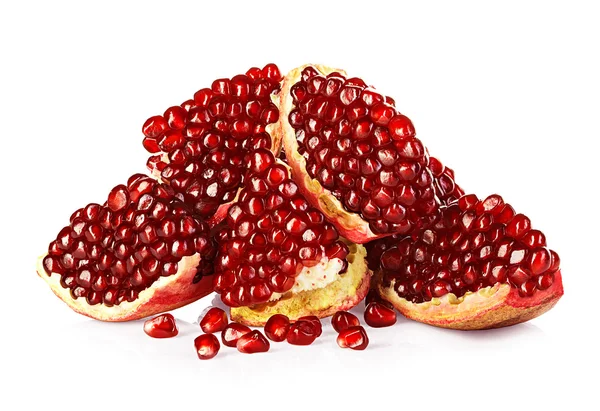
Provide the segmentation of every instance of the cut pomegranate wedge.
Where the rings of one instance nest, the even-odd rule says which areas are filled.
[[[538,230],[532,229],[530,220],[522,214],[516,214],[513,208],[497,195],[492,195],[481,201],[474,195],[467,195],[443,208],[441,217],[434,225],[412,238],[388,239],[381,255],[381,265],[374,279],[375,286],[383,298],[391,303],[406,317],[435,326],[465,330],[495,328],[516,324],[535,318],[553,307],[563,294],[559,256],[547,248],[544,234]]]
[[[280,112],[277,130],[283,137],[283,146],[295,180],[304,196],[334,224],[342,236],[356,243],[365,243],[377,238],[397,234],[409,234],[432,222],[438,207],[433,177],[426,148],[415,136],[415,131],[410,119],[397,111],[391,98],[382,96],[358,78],[348,78],[343,71],[317,65],[306,65],[293,70],[284,78],[278,103]]]
[[[215,224],[226,215],[227,204],[234,199],[243,180],[243,172],[246,162],[245,156],[251,149],[266,148],[278,153],[281,143],[275,133],[273,141],[269,132],[278,119],[278,110],[271,100],[271,95],[279,91],[281,75],[276,65],[268,64],[262,69],[252,68],[244,75],[237,75],[230,79],[216,79],[211,87],[198,90],[192,99],[186,101],[179,106],[170,107],[161,115],[150,117],[143,126],[143,145],[152,155],[146,163],[152,174],[171,185],[179,198],[191,207],[195,213]]]
[[[224,303],[232,307],[231,314],[232,320],[248,325],[263,325],[273,314],[283,314],[293,321],[303,316],[314,315],[321,317],[331,315],[337,311],[351,308],[364,298],[367,291],[371,273],[366,267],[364,247],[350,243],[340,237],[334,226],[326,221],[322,213],[311,207],[292,180],[287,166],[266,149],[258,149],[251,154],[244,188],[240,191],[239,198],[229,209],[226,221],[228,227],[220,235],[221,239],[215,266],[215,289],[221,296]]]
[[[99,320],[110,321],[124,321],[142,318],[177,308],[190,303],[212,292],[212,261],[216,252],[207,224],[193,215],[189,207],[177,199],[172,188],[145,175],[137,174],[129,178],[127,185],[118,185],[112,189],[105,204],[89,204],[73,213],[69,224],[60,231],[56,239],[50,243],[47,254],[38,259],[37,273],[51,288],[53,292],[76,312]]]

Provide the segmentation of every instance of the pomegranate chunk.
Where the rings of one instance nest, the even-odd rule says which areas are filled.
[[[281,342],[285,340],[287,336],[288,332],[290,328],[290,322],[288,317],[284,315],[280,314],[275,314],[268,319],[264,327],[264,331],[266,336],[271,340],[275,342]]]
[[[299,320],[292,324],[290,328],[287,336],[287,340],[289,344],[296,345],[301,345],[303,346],[312,344],[318,336],[319,332],[317,328],[313,322],[303,320]]]
[[[221,333],[221,337],[223,344],[229,347],[236,347],[238,339],[246,334],[251,332],[250,328],[244,325],[234,322],[232,322],[225,327]]]
[[[378,302],[372,302],[368,304],[365,310],[364,315],[365,322],[370,326],[376,328],[386,327],[394,325],[397,320],[396,310]]]
[[[347,328],[360,325],[359,319],[353,314],[346,311],[339,311],[334,314],[332,318],[331,323],[335,331],[339,333]]]
[[[199,359],[204,360],[211,359],[215,357],[218,353],[220,349],[220,344],[216,336],[212,334],[203,334],[194,339],[194,345]]]
[[[219,332],[224,330],[228,323],[227,315],[224,310],[217,307],[213,307],[208,310],[200,322],[200,326],[203,332],[208,333],[214,333]]]
[[[337,344],[342,348],[349,348],[355,350],[363,350],[369,345],[369,340],[366,332],[362,326],[352,326],[340,332],[337,338]]]
[[[148,320],[144,324],[144,332],[148,335],[154,338],[170,338],[178,335],[178,330],[177,326],[176,321],[172,314],[166,313],[167,314],[162,314]]]
[[[270,347],[270,343],[260,331],[255,330],[246,334],[239,338],[236,345],[239,352],[244,353],[251,354],[256,353],[267,352]]]

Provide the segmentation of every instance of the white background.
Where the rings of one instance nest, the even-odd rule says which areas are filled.
[[[228,4],[224,2],[145,2],[135,5],[124,2],[2,2],[0,9],[0,145],[2,149],[0,296],[1,314],[0,409],[24,409],[34,405],[67,410],[84,409],[288,409],[543,409],[548,406],[584,410],[597,409],[598,328],[598,150],[600,108],[599,15],[589,2],[417,2],[406,4],[370,0],[356,5],[319,1]],[[368,330],[372,343],[364,353],[337,349],[328,320],[324,336],[309,348],[275,345],[268,354],[245,356],[225,347],[215,360],[199,362],[191,344],[199,329],[193,323],[212,297],[175,312],[183,330],[177,339],[157,341],[144,336],[141,323],[103,324],[72,313],[36,276],[33,264],[74,210],[90,202],[103,202],[109,189],[135,172],[143,171],[147,155],[141,146],[141,127],[146,118],[185,100],[220,76],[231,76],[273,61],[284,71],[311,61],[344,68],[394,97],[399,108],[410,117],[431,152],[453,168],[462,187],[483,196],[496,191],[546,233],[550,246],[562,256],[565,296],[551,312],[527,324],[499,330],[467,333],[436,329],[402,319],[392,329]]]

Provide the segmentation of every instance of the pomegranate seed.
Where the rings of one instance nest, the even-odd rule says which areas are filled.
[[[148,335],[154,338],[169,338],[178,335],[178,330],[175,319],[172,315],[167,313],[159,315],[149,320],[144,323],[144,332]]]
[[[281,342],[285,340],[287,336],[288,332],[290,328],[290,322],[288,317],[284,315],[280,314],[275,314],[268,319],[264,327],[264,331],[266,336],[271,340],[275,342]]]
[[[354,315],[346,311],[337,311],[333,316],[331,322],[333,327],[335,331],[339,333],[344,330],[350,327],[359,326],[360,322],[358,318]]]
[[[220,344],[216,336],[212,334],[203,334],[194,339],[194,345],[199,359],[204,360],[211,359],[215,357],[218,353],[220,348]]]
[[[200,326],[203,332],[208,333],[214,333],[223,331],[227,325],[228,321],[227,314],[221,309],[217,307],[213,307],[208,310],[200,322]]]
[[[365,310],[364,315],[365,322],[370,326],[376,328],[392,326],[396,323],[397,318],[395,310],[377,302],[372,302],[368,304]]]
[[[299,316],[298,321],[307,321],[311,323],[314,327],[316,331],[316,336],[317,338],[321,336],[322,332],[322,325],[321,321],[318,317],[314,315],[300,317]]]
[[[246,334],[251,332],[250,328],[244,325],[234,322],[232,322],[225,327],[222,332],[221,336],[223,344],[229,347],[236,347],[237,342],[239,338]]]
[[[270,343],[260,331],[255,330],[246,334],[239,338],[236,345],[239,352],[248,354],[259,353],[268,351],[270,347]]]
[[[365,330],[362,326],[352,326],[340,332],[337,338],[338,345],[342,348],[349,348],[355,350],[363,350],[369,345],[369,340]]]
[[[313,322],[300,320],[292,324],[287,335],[287,342],[293,345],[301,345],[303,346],[312,344],[315,340],[319,332],[317,328]]]

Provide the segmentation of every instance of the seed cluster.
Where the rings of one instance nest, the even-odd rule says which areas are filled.
[[[167,185],[141,174],[136,174],[130,178],[127,185],[118,185],[112,189],[104,205],[92,203],[76,211],[70,218],[70,224],[62,229],[55,240],[50,243],[47,256],[42,260],[46,274],[57,273],[61,275],[60,284],[69,289],[73,298],[84,297],[90,305],[103,304],[107,306],[117,305],[125,301],[133,302],[141,292],[162,276],[169,276],[177,273],[182,258],[200,253],[201,259],[194,282],[199,281],[201,277],[212,273],[212,262],[216,249],[210,237],[208,225],[193,215],[189,207],[175,198],[173,190]]]
[[[204,88],[195,93],[194,97],[179,106],[169,107],[162,116],[154,116],[147,120],[143,127],[144,138],[143,145],[152,155],[148,161],[149,170],[160,172],[161,179],[169,184],[195,212],[205,219],[212,216],[219,205],[233,200],[242,181],[246,153],[255,148],[271,148],[271,137],[266,131],[266,126],[278,121],[278,108],[270,101],[271,94],[279,90],[281,77],[279,70],[274,64],[269,64],[262,69],[252,68],[244,75],[237,75],[230,79],[218,79],[213,82],[211,88]]]

